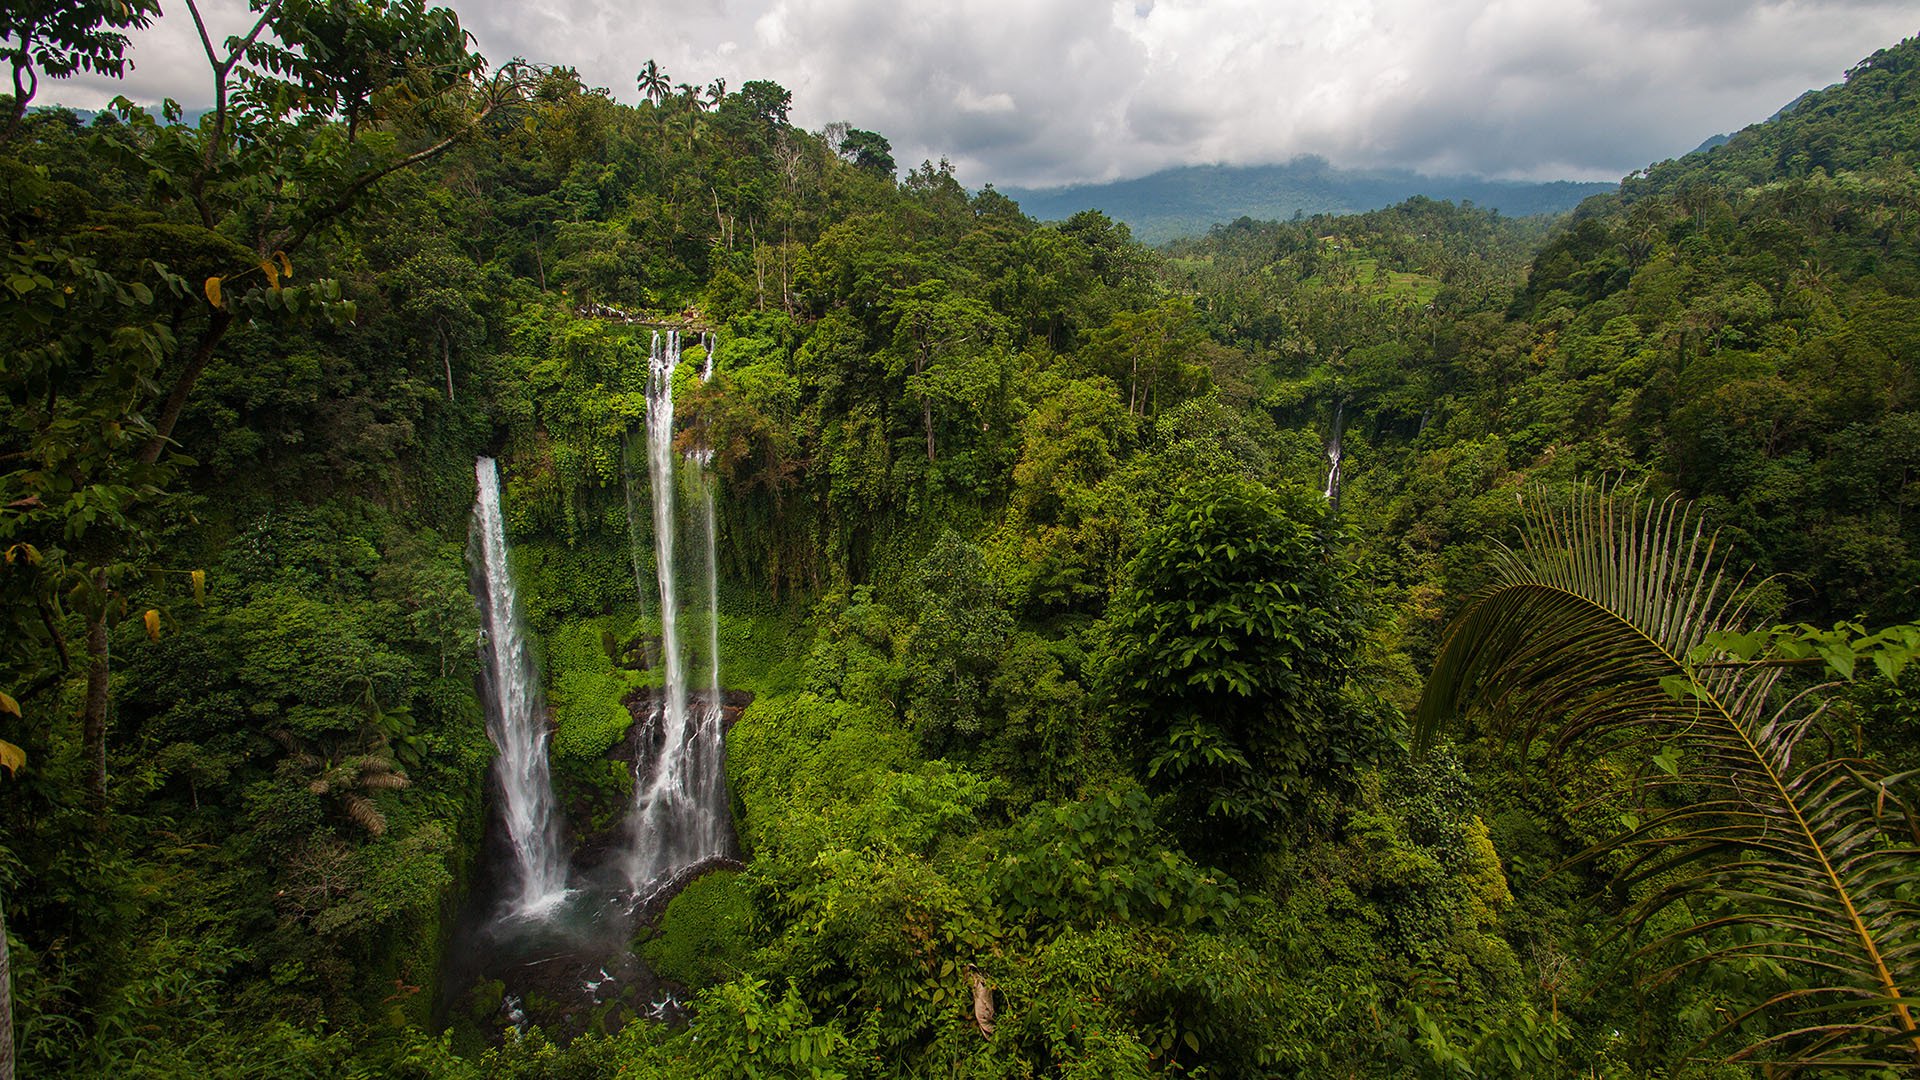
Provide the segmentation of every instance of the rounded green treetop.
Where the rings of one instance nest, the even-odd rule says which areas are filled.
[[[1318,530],[1325,512],[1306,492],[1277,492],[1244,478],[1224,477],[1194,483],[1178,492],[1163,522],[1146,536],[1109,617],[1113,656],[1105,671],[1104,687],[1120,739],[1151,791],[1171,796],[1175,827],[1205,847],[1237,846],[1295,814],[1315,787],[1340,782],[1351,770],[1364,723],[1345,692],[1359,628],[1345,591],[1343,570]]]

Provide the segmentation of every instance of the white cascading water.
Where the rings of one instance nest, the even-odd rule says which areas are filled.
[[[647,569],[643,555],[648,546],[645,528],[639,507],[638,483],[635,474],[636,443],[635,435],[630,432],[622,442],[622,472],[625,497],[630,555],[641,616],[643,620],[650,614],[648,580],[652,575]],[[644,433],[638,441],[644,446]]]
[[[679,630],[680,612],[675,544],[677,529],[672,375],[680,360],[679,333],[670,330],[664,338],[654,333],[647,386],[647,451],[660,612],[663,691],[657,713],[649,722],[658,728],[653,753],[638,764],[631,822],[633,837],[628,876],[635,892],[644,895],[675,872],[727,850],[727,808],[723,785],[722,715],[718,693],[701,702],[697,713],[690,698],[684,651]],[[690,454],[691,480],[701,491],[700,501],[711,514],[712,495],[703,461]],[[713,533],[710,522],[703,532],[710,590],[713,585]],[[717,691],[717,648],[714,682]]]
[[[714,476],[711,470],[712,450],[708,448],[698,452],[702,493],[704,497],[701,523],[705,541],[709,612],[710,695],[717,722],[722,702],[719,656],[717,546]],[[712,380],[715,358],[715,338],[711,333],[703,336],[705,355],[702,382],[707,383]]]
[[[470,562],[480,574],[474,585],[483,620],[482,656],[488,733],[497,750],[494,771],[499,783],[502,815],[515,858],[518,882],[510,905],[516,914],[535,915],[549,910],[566,896],[567,867],[547,755],[548,733],[539,671],[523,632],[508,560],[496,462],[483,456],[475,462],[478,487],[469,551]]]
[[[1343,451],[1342,438],[1345,398],[1337,401],[1325,454],[1328,464],[1324,493],[1325,498],[1336,513],[1338,509],[1342,478]]]

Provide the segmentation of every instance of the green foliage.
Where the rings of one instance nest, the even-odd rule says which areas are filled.
[[[1363,714],[1345,694],[1356,626],[1336,559],[1316,532],[1320,515],[1301,496],[1281,496],[1245,480],[1223,478],[1194,484],[1175,496],[1166,523],[1149,534],[1128,570],[1128,582],[1109,615],[1113,651],[1102,684],[1135,767],[1153,790],[1172,795],[1178,830],[1192,843],[1235,846],[1297,820],[1312,790],[1348,784],[1370,741]]]
[[[0,787],[10,829],[1,859],[24,1071],[66,1075],[552,1076],[1732,1075],[1686,1056],[1754,1002],[1821,988],[1732,897],[1691,895],[1646,917],[1639,943],[1608,940],[1618,908],[1649,910],[1696,871],[1614,847],[1560,876],[1546,871],[1629,827],[1651,853],[1713,796],[1695,736],[1517,762],[1478,742],[1404,762],[1383,699],[1409,711],[1451,615],[1501,578],[1500,545],[1520,535],[1527,479],[1559,489],[1602,471],[1701,497],[1727,548],[1776,575],[1742,595],[1771,632],[1708,638],[1648,698],[1672,714],[1730,667],[1853,677],[1831,697],[1831,748],[1800,738],[1787,765],[1832,781],[1913,768],[1916,476],[1912,42],[1713,152],[1654,167],[1559,225],[1422,199],[1365,215],[1230,224],[1156,254],[1098,211],[1046,227],[931,161],[899,178],[883,134],[794,129],[783,87],[677,84],[649,61],[631,108],[564,67],[480,69],[451,13],[421,4],[275,4],[255,40],[213,46],[222,107],[193,127],[121,107],[87,128],[63,111],[28,115],[0,141],[0,321],[17,345],[0,366],[0,735],[27,759]],[[653,572],[639,425],[651,323],[686,328],[678,451],[711,450],[718,491],[724,679],[759,696],[729,734],[729,786],[749,868],[695,881],[640,949],[661,974],[705,987],[684,1030],[643,1022],[566,1041],[532,1030],[484,1051],[429,1036],[444,932],[480,851],[489,749],[473,691],[477,629],[461,554],[476,454],[499,457],[523,609],[544,649],[556,775],[576,830],[612,827],[627,806],[623,697],[658,678],[631,665]],[[83,63],[111,73],[117,23],[151,13],[66,4],[92,29]],[[1318,499],[1333,439],[1345,450],[1337,513]],[[715,380],[692,378],[697,331],[717,334]],[[1734,1025],[1753,1043],[1782,1030],[1757,1013]]]
[[[1082,801],[1057,806],[1041,803],[1011,828],[991,869],[994,893],[1009,914],[1059,926],[1096,924],[1107,920],[1157,922],[1179,927],[1221,923],[1237,903],[1233,881],[1220,873],[1198,867],[1167,845],[1153,818],[1151,805],[1140,788],[1129,785],[1097,793]]]
[[[727,981],[743,971],[751,939],[749,927],[753,918],[751,895],[735,872],[719,871],[702,876],[684,889],[669,903],[657,936],[645,941],[640,949],[649,966],[658,975],[692,988]]]
[[[849,1041],[835,1022],[818,1025],[795,987],[790,984],[777,1001],[769,994],[765,982],[748,977],[724,984],[705,992],[697,1004],[697,1018],[692,1029],[696,1064],[707,1074],[759,1078],[801,1078],[805,1080],[844,1080],[852,1063]]]
[[[1013,619],[1000,604],[998,593],[979,550],[950,531],[941,535],[906,585],[914,617],[904,650],[905,714],[929,752],[938,753],[955,744],[975,740],[984,733],[989,679],[1013,629]]]
[[[607,620],[568,623],[547,639],[547,671],[556,726],[550,749],[555,759],[593,760],[604,756],[626,733],[634,720],[622,699],[638,687],[638,674],[615,667],[615,661],[604,646],[603,638],[613,633]]]

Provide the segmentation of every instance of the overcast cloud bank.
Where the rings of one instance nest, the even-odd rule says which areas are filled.
[[[1857,60],[1920,29],[1914,6],[1889,0],[1544,2],[1540,0],[1126,0],[714,0],[698,5],[651,0],[551,0],[538,6],[505,0],[465,0],[454,5],[486,55],[572,65],[622,101],[638,101],[633,74],[652,57],[678,82],[771,78],[794,92],[794,121],[814,129],[839,119],[888,135],[902,164],[947,157],[965,183],[1040,186],[1117,179],[1195,163],[1260,164],[1316,153],[1340,165],[1525,179],[1609,180],[1767,116],[1801,92],[1833,82]],[[201,53],[183,4],[168,3],[169,14],[136,41],[136,70],[123,86],[96,79],[47,84],[40,100],[93,108],[120,92],[146,102],[170,96],[190,106],[210,100]],[[216,32],[243,22],[245,3],[209,0]]]

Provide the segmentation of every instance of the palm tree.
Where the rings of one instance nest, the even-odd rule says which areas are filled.
[[[1493,735],[1523,742],[1545,735],[1557,755],[1574,748],[1636,766],[1636,791],[1656,810],[1638,825],[1575,858],[1621,855],[1621,881],[1638,897],[1622,916],[1622,932],[1637,933],[1664,911],[1663,929],[1636,952],[1642,960],[1672,955],[1671,945],[1688,945],[1686,958],[1655,967],[1650,982],[1669,980],[1696,966],[1743,958],[1778,963],[1797,978],[1792,988],[1727,1017],[1719,1035],[1750,1023],[1770,1023],[1772,1033],[1729,1057],[1817,1066],[1871,1063],[1911,1068],[1920,1061],[1920,1036],[1909,996],[1920,991],[1920,900],[1905,896],[1920,866],[1905,777],[1884,778],[1863,760],[1825,754],[1815,733],[1827,702],[1820,687],[1788,696],[1778,685],[1782,666],[1716,656],[1708,635],[1743,629],[1742,580],[1728,576],[1699,515],[1677,500],[1645,508],[1622,495],[1585,488],[1562,510],[1537,497],[1529,508],[1522,549],[1501,554],[1494,582],[1449,626],[1420,706],[1416,733],[1423,746],[1462,713],[1482,712]]]
[[[707,97],[707,108],[712,109],[717,108],[726,97],[727,85],[725,78],[715,78],[706,89]]]
[[[670,79],[661,69],[655,60],[649,59],[643,66],[637,77],[638,88],[644,97],[652,101],[657,105],[663,103],[671,88]]]

